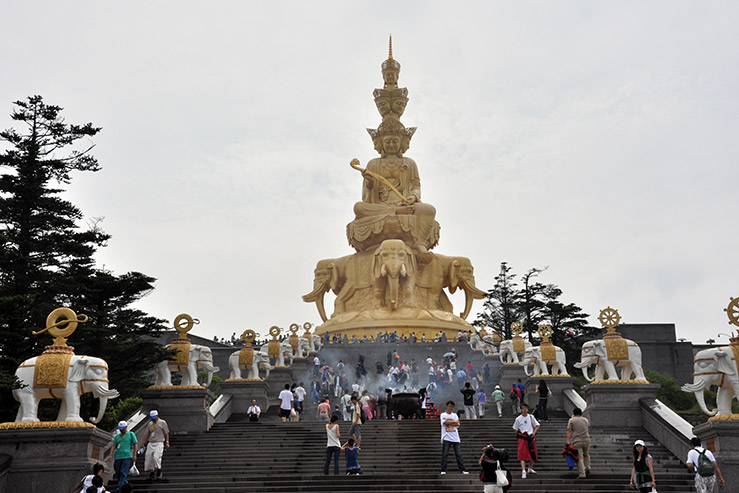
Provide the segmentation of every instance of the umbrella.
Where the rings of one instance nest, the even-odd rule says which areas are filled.
[[[450,357],[454,356],[454,353],[450,352],[448,352],[444,354],[443,357]]]

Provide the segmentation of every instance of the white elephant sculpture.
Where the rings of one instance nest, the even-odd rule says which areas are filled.
[[[682,390],[686,392],[693,392],[702,411],[709,416],[732,414],[732,403],[733,399],[739,400],[739,371],[732,347],[724,346],[716,348],[711,348],[699,351],[694,357],[694,366],[693,383],[683,385]],[[717,409],[709,411],[705,401],[704,390],[708,389],[713,385],[718,387],[716,399],[717,403]]]
[[[472,333],[469,340],[469,345],[472,350],[480,351],[483,350],[483,341],[477,333]]]
[[[171,373],[178,370],[182,375],[181,385],[198,385],[197,376],[199,370],[204,370],[208,373],[207,381],[204,386],[208,387],[211,383],[213,375],[221,369],[213,365],[213,360],[211,348],[201,345],[192,344],[188,347],[190,352],[187,365],[178,365],[176,361],[170,360],[166,360],[161,362],[155,366],[156,378],[156,386],[172,386],[171,379]]]
[[[647,381],[643,371],[641,350],[637,344],[631,340],[625,339],[628,351],[628,359],[612,361],[608,359],[605,341],[602,339],[588,341],[583,344],[581,352],[581,360],[573,365],[577,368],[581,368],[584,376],[589,382],[601,380],[606,376],[608,380],[619,380],[619,378],[616,367],[622,367],[621,380],[632,380],[632,372],[635,380]],[[588,370],[591,365],[596,365],[595,374],[595,379],[589,377]]]
[[[118,390],[109,389],[108,382],[108,365],[103,359],[94,357],[73,355],[70,360],[65,388],[33,388],[37,357],[30,358],[22,363],[16,371],[15,375],[24,386],[18,389],[13,390],[13,396],[20,403],[15,422],[39,422],[37,415],[39,400],[47,398],[61,398],[61,404],[56,421],[66,421],[79,422],[83,421],[80,415],[80,395],[91,391],[99,400],[98,416],[90,419],[93,423],[99,423],[105,412],[108,399],[119,397]]]
[[[311,344],[309,340],[305,338],[301,337],[299,339],[298,348],[292,348],[292,358],[303,358],[307,357],[311,350]]]
[[[513,349],[513,341],[509,339],[501,342],[499,349],[499,357],[501,362],[505,364],[510,363],[519,363],[518,355]],[[532,347],[531,343],[529,341],[525,341],[525,350],[526,350]]]
[[[292,365],[293,361],[293,350],[287,339],[280,343],[280,349],[275,359],[275,367],[284,367]],[[265,344],[259,351],[269,354],[269,344]],[[290,362],[286,364],[286,360]]]
[[[547,365],[552,365],[551,375],[567,375],[566,362],[566,356],[564,351],[558,346],[554,346],[556,358],[555,361],[546,361],[542,360],[541,351],[541,347],[533,347],[526,349],[522,358],[521,363],[527,376],[549,375],[550,373]],[[528,368],[529,364],[533,366],[533,375],[529,375]]]
[[[319,335],[313,334],[312,334],[310,339],[311,343],[311,352],[318,352],[321,350],[323,343],[322,339]]]
[[[247,370],[247,379],[254,380],[260,380],[259,369],[262,368],[266,370],[266,373],[264,379],[268,378],[272,367],[267,353],[265,352],[253,350],[252,364],[248,366],[239,365],[239,355],[240,351],[236,351],[229,356],[230,379],[242,380],[241,371],[243,369]]]

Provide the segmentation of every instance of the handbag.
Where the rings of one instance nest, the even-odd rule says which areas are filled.
[[[129,470],[128,475],[129,476],[139,476],[140,474],[140,473],[136,465],[134,463]]]
[[[506,471],[501,468],[500,463],[501,462],[497,461],[496,478],[496,486],[503,487],[508,486],[509,484]]]

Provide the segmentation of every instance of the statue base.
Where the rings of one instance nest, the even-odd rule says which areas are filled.
[[[346,334],[348,338],[355,336],[361,340],[365,335],[375,337],[380,333],[391,333],[396,332],[400,336],[410,336],[413,332],[418,339],[425,335],[427,341],[433,341],[440,332],[444,333],[448,340],[455,340],[459,332],[475,331],[474,327],[461,318],[440,310],[431,310],[402,307],[394,311],[387,308],[383,308],[361,312],[344,313],[334,317],[316,328],[315,333],[319,335],[329,334],[342,336]]]
[[[523,384],[529,378],[526,374],[523,367],[517,363],[511,364],[501,364],[500,371],[501,376],[498,384],[505,395],[507,402],[509,399],[509,394],[513,383],[517,383],[519,378]],[[528,395],[523,398],[528,403]]]
[[[159,388],[149,389],[142,392],[141,396],[143,400],[142,407],[146,412],[156,409],[161,417],[167,421],[172,434],[188,434],[186,433],[208,431],[214,422],[207,409],[214,400],[214,394],[205,387],[196,388],[170,387]]]
[[[227,380],[220,384],[223,393],[232,395],[232,413],[246,413],[251,405],[252,400],[256,400],[263,412],[266,411],[269,404],[268,399],[268,385],[266,381],[262,380]]]
[[[561,411],[565,410],[563,395],[564,390],[568,389],[572,389],[575,378],[568,375],[539,375],[529,377],[526,383],[526,391],[528,404],[532,406],[536,406],[538,401],[538,395],[536,392],[536,387],[542,379],[546,382],[548,388],[551,392],[547,402],[547,409]]]
[[[313,365],[314,354],[309,357],[303,358],[295,358],[291,366],[290,367],[295,383],[303,382],[304,386],[309,386],[312,379]]]
[[[81,478],[90,473],[94,464],[105,462],[104,453],[112,442],[112,434],[93,427],[83,427],[61,428],[41,428],[9,429],[0,431],[0,456],[5,455],[12,457],[7,475],[4,479],[7,483],[4,488],[0,483],[0,490],[9,492],[40,491],[50,491],[50,486],[55,485],[51,490],[65,491],[70,489],[71,485],[78,484]]]
[[[712,451],[716,458],[718,465],[727,484],[731,488],[739,483],[739,421],[733,420],[715,420],[704,423],[693,428],[693,432],[702,442],[703,446]]]
[[[628,383],[605,383],[589,384],[583,388],[585,398],[587,406],[583,413],[585,417],[589,419],[592,427],[643,427],[642,411],[640,400],[645,399],[655,400],[660,388],[660,384]]]
[[[262,409],[263,414],[268,409],[266,408],[272,405],[279,405],[279,400],[278,396],[285,384],[290,384],[294,383],[293,378],[293,372],[291,368],[287,367],[274,367],[270,372],[269,376],[266,380],[267,384],[268,400],[267,399],[268,406]]]

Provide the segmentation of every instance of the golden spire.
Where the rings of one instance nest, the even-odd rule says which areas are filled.
[[[389,60],[393,60],[392,47],[392,35],[390,35],[389,38],[389,54],[388,58]]]

